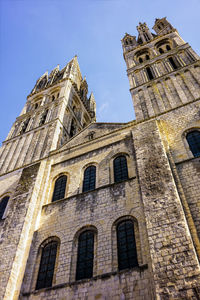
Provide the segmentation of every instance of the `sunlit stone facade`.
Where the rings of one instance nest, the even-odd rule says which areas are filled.
[[[145,22],[137,27],[138,37],[125,34],[122,43],[136,119],[127,123],[96,123],[96,106],[93,94],[88,97],[88,87],[86,79],[82,77],[76,56],[61,71],[57,66],[50,74],[46,73],[38,79],[35,86],[28,97],[22,113],[17,118],[0,150],[0,164],[1,168],[0,183],[0,299],[9,300],[17,299],[30,300],[42,299],[55,300],[94,299],[139,300],[162,299],[200,299],[200,188],[200,68],[199,57],[165,18],[156,19],[152,34]]]

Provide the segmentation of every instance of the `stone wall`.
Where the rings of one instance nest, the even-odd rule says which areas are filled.
[[[146,228],[142,205],[140,199],[140,193],[136,173],[132,141],[129,129],[124,129],[121,133],[117,132],[102,138],[101,148],[96,141],[87,142],[85,146],[76,145],[71,152],[69,149],[52,156],[52,165],[45,198],[47,204],[43,207],[39,225],[34,237],[26,269],[21,295],[22,299],[28,298],[33,299],[40,297],[50,299],[55,296],[55,289],[58,298],[64,295],[70,299],[78,299],[84,295],[96,299],[102,299],[109,297],[119,299],[153,299],[153,283],[151,279],[151,266],[149,258],[149,250],[146,235]],[[130,271],[118,272],[116,233],[116,222],[123,218],[130,218],[134,221],[139,266]],[[75,282],[75,277],[77,245],[77,234],[84,228],[95,228],[97,232],[96,242],[94,276],[92,281]],[[35,292],[35,288],[39,264],[38,258],[40,246],[49,237],[57,237],[60,241],[59,253],[52,289],[47,289]],[[122,153],[127,156],[129,179],[120,183],[114,183],[113,174],[113,158]],[[90,164],[96,164],[97,170],[96,189],[90,192],[82,193],[83,169]],[[67,198],[51,203],[54,180],[60,174],[68,174],[66,197]],[[77,139],[81,141],[81,136]]]
[[[6,218],[0,221],[1,232],[0,255],[1,262],[0,265],[0,274],[1,282],[0,299],[18,299],[19,292],[29,251],[30,246],[35,228],[35,224],[42,202],[38,195],[39,192],[46,163],[44,161],[41,165],[37,164],[26,168],[19,172],[21,176],[18,176],[14,192],[10,189],[8,190],[12,192],[8,205],[8,209]],[[12,178],[12,174],[3,177],[5,186],[9,187],[9,177]],[[7,181],[5,181],[5,177],[7,177]]]
[[[43,207],[40,226],[36,233],[30,254],[23,286],[23,292],[33,291],[29,299],[40,297],[51,299],[55,293],[54,289],[50,289],[42,293],[34,293],[38,270],[37,257],[41,243],[51,236],[57,236],[60,240],[58,263],[53,285],[59,289],[59,285],[68,285],[75,280],[77,241],[76,237],[80,229],[94,227],[97,231],[97,235],[95,257],[94,277],[97,276],[98,280],[92,280],[90,284],[82,282],[78,283],[74,283],[74,288],[65,288],[65,296],[69,297],[76,286],[76,291],[71,299],[78,299],[86,291],[91,292],[90,296],[100,294],[112,297],[116,295],[116,299],[121,299],[119,295],[124,291],[127,299],[142,299],[141,295],[151,295],[152,285],[150,278],[148,262],[148,244],[146,239],[145,224],[139,197],[139,193],[137,183],[137,179],[133,178],[124,182],[107,186],[108,187],[100,187],[94,191],[85,193],[49,204]],[[124,217],[132,217],[136,225],[135,233],[137,246],[139,266],[134,270],[127,273],[122,271],[120,276],[117,269],[116,251],[117,253],[116,240],[116,232],[114,228],[114,224],[118,219]],[[62,295],[63,291],[57,291],[57,295]],[[129,277],[130,273],[134,274],[133,278]],[[98,286],[102,280],[103,287]],[[142,277],[141,283],[137,280]],[[142,284],[146,281],[145,288]],[[125,293],[125,286],[128,288]],[[134,289],[133,285],[138,287]],[[118,285],[121,280],[122,284]],[[112,287],[115,283],[115,288]],[[151,296],[147,299],[152,299]]]
[[[199,158],[194,158],[187,161],[177,164],[177,168],[182,186],[188,203],[189,205],[192,216],[197,229],[198,235],[200,239],[200,188],[199,190],[200,182],[200,162]]]
[[[153,121],[148,121],[133,128],[133,134],[139,180],[147,228],[148,239],[150,246],[150,252],[155,283],[157,299],[198,299],[196,292],[199,287],[200,277],[200,273],[199,264],[188,227],[186,222],[185,217],[169,163],[164,146],[162,142],[157,122]]]
[[[94,300],[103,300],[107,299],[122,300],[129,299],[142,300],[148,300],[153,299],[152,295],[151,286],[151,281],[148,270],[141,268],[134,268],[136,269],[118,273],[114,272],[105,274],[102,276],[97,276],[90,280],[84,280],[77,282],[63,284],[56,286],[52,289],[45,289],[37,291],[31,294],[25,294],[18,299],[29,300],[33,299],[36,300],[44,299],[53,300],[58,299],[77,300],[81,299]]]

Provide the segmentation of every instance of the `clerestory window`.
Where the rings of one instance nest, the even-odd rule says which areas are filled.
[[[55,182],[54,190],[53,195],[52,202],[65,198],[65,193],[67,180],[67,176],[63,175],[59,177]]]
[[[114,181],[116,182],[120,182],[120,181],[128,179],[128,174],[127,161],[125,156],[123,155],[119,155],[121,156],[116,157],[113,162],[114,166]]]
[[[83,188],[83,192],[90,191],[95,189],[96,181],[96,167],[94,166],[90,166],[84,171]]]

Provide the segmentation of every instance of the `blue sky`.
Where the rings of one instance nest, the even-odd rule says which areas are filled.
[[[0,0],[0,73],[1,91],[0,130],[0,141],[4,140],[11,126],[21,111],[26,101],[26,97],[30,92],[36,81],[46,70],[50,71],[59,63],[61,68],[77,54],[82,74],[88,80],[89,92],[93,91],[97,104],[97,122],[126,122],[135,118],[126,71],[126,67],[122,53],[121,40],[126,32],[136,36],[136,27],[140,21],[146,22],[151,29],[155,19],[166,16],[173,26],[177,28],[182,37],[199,53],[200,45],[200,20],[199,16],[200,8],[200,0],[170,0],[166,1],[156,0],[142,0],[138,1],[130,0]]]

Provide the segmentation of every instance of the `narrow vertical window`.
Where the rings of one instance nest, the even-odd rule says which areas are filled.
[[[40,121],[40,125],[46,124],[45,123],[47,117],[48,111],[48,110],[46,110],[42,116]]]
[[[159,48],[160,55],[161,54],[165,53],[164,52],[162,48]]]
[[[84,172],[83,188],[83,192],[84,192],[88,191],[93,190],[95,189],[96,181],[96,167],[94,166],[89,166]]]
[[[22,134],[23,132],[24,134],[28,126],[30,119],[30,118],[26,120],[25,120],[23,124],[20,132]]]
[[[170,45],[166,45],[166,50],[168,51],[172,50],[171,49]]]
[[[80,234],[78,242],[77,264],[76,273],[76,280],[78,280],[86,278],[91,278],[93,275],[93,269],[94,249],[94,233],[91,231],[87,230]]]
[[[143,61],[143,60],[140,56],[139,61],[141,64]]]
[[[128,179],[128,174],[127,161],[125,156],[121,155],[114,159],[114,181],[116,182],[120,182],[120,181]]]
[[[194,62],[195,60],[195,59],[192,54],[188,51],[186,52],[187,54],[188,59],[189,57],[190,62]]]
[[[138,265],[137,256],[136,245],[134,231],[134,225],[132,221],[128,220],[127,221],[123,221],[118,224],[117,229],[117,238],[118,258],[118,266],[119,270],[128,269],[126,268],[131,268]]]
[[[40,264],[37,281],[36,285],[36,289],[46,288],[47,287],[51,287],[52,285],[53,278],[55,265],[57,250],[57,242],[49,242],[42,250],[42,252]]]
[[[0,219],[4,219],[3,218],[8,202],[9,198],[9,196],[5,196],[0,202]]]
[[[143,33],[146,40],[147,41],[151,40],[150,39],[147,33],[143,32],[145,33]]]
[[[76,133],[76,124],[74,120],[75,119],[72,119],[70,131],[70,137],[73,137]]]
[[[170,63],[171,67],[175,70],[179,67],[178,66],[173,57],[169,57],[168,60]]]
[[[65,192],[66,188],[67,176],[63,175],[64,176],[61,176],[57,179],[55,183],[53,195],[52,202],[65,198]]]
[[[193,153],[194,157],[196,157],[200,156],[200,131],[196,130],[189,132],[186,137],[188,143],[191,151]]]
[[[147,76],[149,80],[155,79],[154,78],[154,76],[152,71],[150,67],[147,67],[146,70]]]

